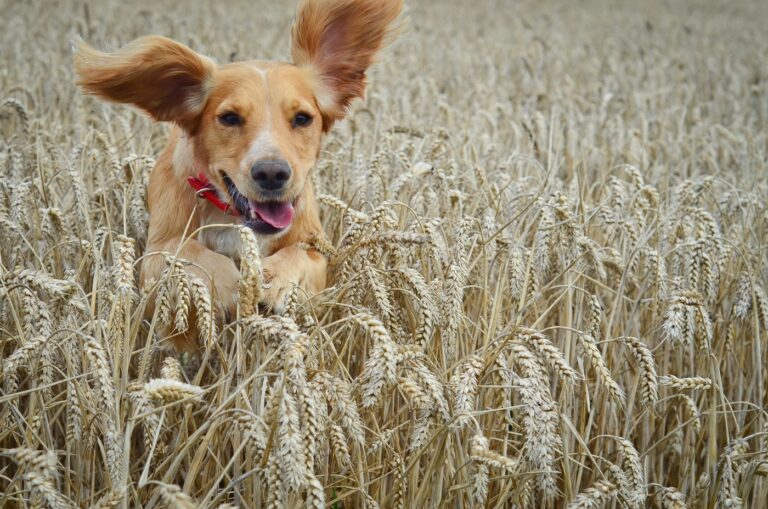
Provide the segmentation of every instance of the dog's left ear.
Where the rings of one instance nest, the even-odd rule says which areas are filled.
[[[97,51],[79,40],[73,44],[75,69],[78,78],[77,82],[85,91],[114,102],[131,104],[145,111],[158,121],[173,121],[186,128],[191,128],[205,106],[216,69],[212,61],[178,42],[159,36],[147,36],[134,41],[116,52],[108,53]]]
[[[391,41],[396,30],[392,25],[401,13],[403,0],[302,0],[292,29],[291,52],[295,66],[310,68],[315,78],[315,95],[323,117],[323,128],[326,132],[335,121],[343,117],[353,99],[364,96],[366,81],[365,72],[372,63],[377,52]]]

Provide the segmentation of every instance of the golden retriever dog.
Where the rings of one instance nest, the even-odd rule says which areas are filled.
[[[302,0],[291,31],[291,62],[252,60],[221,65],[175,41],[159,36],[145,36],[112,53],[99,52],[81,41],[75,44],[75,67],[79,85],[89,93],[114,102],[132,104],[149,114],[154,120],[173,123],[169,139],[151,173],[148,190],[149,228],[146,255],[141,266],[141,283],[160,278],[165,265],[162,253],[170,253],[190,262],[185,269],[207,281],[215,300],[234,317],[237,307],[240,274],[236,265],[241,237],[235,228],[201,228],[209,225],[244,224],[258,236],[266,284],[262,303],[279,312],[286,294],[296,285],[309,295],[325,289],[327,260],[312,245],[314,239],[324,238],[309,174],[319,156],[322,140],[353,100],[364,95],[367,71],[378,51],[392,39],[393,23],[402,11],[402,0]],[[186,232],[198,232],[191,238],[184,238]]]

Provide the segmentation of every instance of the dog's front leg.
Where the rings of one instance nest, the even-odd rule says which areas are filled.
[[[284,313],[287,295],[297,285],[303,299],[324,290],[326,283],[327,260],[321,253],[312,248],[306,249],[300,246],[290,245],[277,251],[263,260],[263,268],[265,288],[262,297],[262,301],[269,309],[279,314]]]
[[[201,279],[207,284],[212,295],[212,301],[218,305],[231,316],[236,316],[238,298],[240,274],[232,259],[212,251],[194,239],[172,239],[166,242],[147,246],[147,256],[142,263],[141,274],[142,285],[152,280],[159,280],[166,266],[162,253],[174,254],[178,251],[178,257],[188,262],[185,267],[186,272]]]

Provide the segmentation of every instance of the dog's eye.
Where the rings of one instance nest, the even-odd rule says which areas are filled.
[[[314,117],[306,113],[300,112],[295,115],[292,121],[292,125],[295,129],[295,127],[302,127],[310,125]]]
[[[226,126],[238,126],[242,124],[242,120],[240,116],[233,112],[226,112],[226,113],[219,115],[218,119],[220,123]]]

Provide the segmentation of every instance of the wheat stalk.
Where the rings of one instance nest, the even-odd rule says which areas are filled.
[[[637,338],[631,337],[623,337],[622,340],[630,349],[637,362],[640,373],[641,396],[643,403],[652,407],[658,400],[658,379],[653,354],[646,344]]]
[[[143,390],[149,398],[166,404],[183,401],[193,402],[201,400],[203,390],[199,387],[172,379],[161,378],[157,379],[152,379],[143,386]]]
[[[606,389],[613,400],[619,405],[623,405],[625,400],[625,395],[623,390],[619,384],[615,381],[594,339],[589,334],[579,334],[579,345],[601,383]]]
[[[164,502],[172,509],[196,509],[200,506],[194,501],[194,499],[184,492],[178,486],[159,483],[160,485],[158,490]]]
[[[288,391],[283,391],[278,413],[279,417],[278,437],[279,443],[278,455],[280,467],[284,477],[284,481],[289,489],[296,491],[300,490],[307,478],[305,450],[302,446],[302,435],[299,425],[300,420],[298,406],[295,399]]]
[[[70,509],[76,506],[55,488],[56,457],[53,451],[42,452],[37,450],[22,448],[6,449],[3,453],[10,456],[24,469],[22,474],[32,494],[41,498],[53,509]]]
[[[262,269],[260,252],[257,239],[252,231],[248,228],[243,226],[238,228],[241,242],[241,251],[240,255],[241,259],[240,267],[241,277],[239,291],[241,312],[243,316],[249,316],[257,313],[258,304],[260,299],[262,284]]]
[[[469,357],[458,367],[453,379],[452,384],[455,396],[454,399],[454,414],[456,415],[455,426],[460,428],[469,424],[472,420],[472,413],[475,407],[475,400],[477,397],[477,388],[479,376],[484,366],[483,360],[477,354]]]
[[[471,440],[471,449],[470,453],[473,460],[479,463],[504,471],[512,473],[517,467],[517,463],[512,459],[497,453],[493,452],[490,448],[488,439],[484,436],[480,434],[475,434]]]
[[[606,506],[610,500],[616,496],[617,492],[616,486],[611,482],[604,480],[599,480],[589,487],[583,492],[578,494],[567,506],[568,509],[598,509]]]
[[[364,381],[362,389],[363,395],[363,407],[369,408],[376,404],[381,392],[385,386],[395,384],[397,380],[397,349],[383,325],[379,320],[368,314],[355,315],[355,320],[370,334],[373,341],[373,347],[370,355],[365,365]]]
[[[684,495],[679,491],[674,488],[667,487],[661,490],[661,501],[663,509],[687,509]]]
[[[712,387],[712,383],[711,379],[703,377],[679,377],[672,375],[664,375],[659,377],[659,383],[662,385],[679,390],[699,390],[704,391],[708,390]]]
[[[566,384],[571,386],[575,384],[578,379],[578,374],[566,361],[561,351],[544,335],[534,330],[525,328],[518,328],[516,332],[525,344],[530,346],[542,359],[548,363],[551,367]]]

